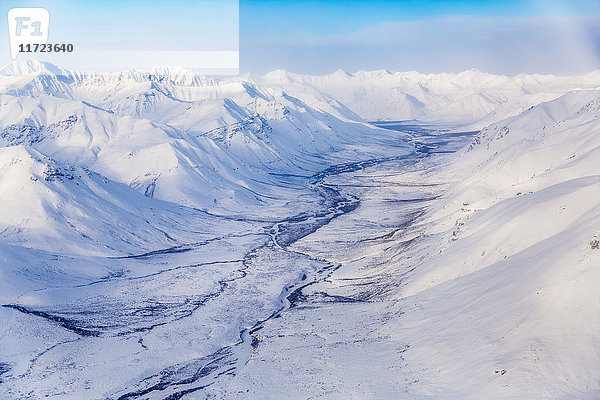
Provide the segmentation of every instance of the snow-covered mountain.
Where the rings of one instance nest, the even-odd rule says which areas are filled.
[[[328,184],[350,186],[361,200],[361,207],[293,244],[294,250],[341,266],[328,278],[302,290],[303,304],[260,329],[260,343],[230,381],[216,383],[205,391],[218,398],[282,397],[290,387],[301,393],[293,398],[309,397],[407,399],[598,399],[600,392],[596,371],[599,364],[598,339],[600,296],[596,286],[600,278],[600,153],[600,91],[583,90],[570,93],[487,127],[460,152],[424,159],[419,164],[402,168],[380,166],[344,176],[328,177]],[[434,143],[446,136],[431,134]]]
[[[421,227],[430,235],[428,253],[398,294],[407,305],[399,336],[410,336],[411,349],[403,355],[419,380],[414,391],[438,398],[458,397],[463,398],[570,398],[591,399],[599,397],[600,387],[595,371],[600,363],[598,336],[600,297],[597,287],[600,277],[600,162],[600,91],[577,91],[536,106],[525,112],[487,127],[470,146],[450,158],[435,179],[450,182],[462,177],[432,209]]]
[[[52,368],[53,378],[43,379],[48,385],[26,384],[30,360],[44,347],[68,343],[74,336],[95,337],[104,335],[111,341],[150,331],[187,317],[211,299],[219,297],[211,317],[206,309],[201,315],[214,321],[223,318],[222,328],[211,326],[203,352],[237,338],[241,327],[254,319],[257,313],[271,313],[283,286],[303,272],[305,264],[278,263],[282,270],[275,275],[272,269],[248,281],[247,297],[225,289],[257,271],[247,272],[255,250],[265,248],[288,220],[320,225],[346,204],[328,188],[314,187],[311,176],[333,165],[409,154],[414,149],[407,135],[370,126],[336,100],[314,90],[307,103],[280,90],[261,87],[240,79],[217,80],[176,68],[103,74],[81,74],[46,63],[30,61],[12,63],[0,70],[0,296],[1,303],[0,390],[1,398],[17,398],[32,390],[64,398],[65,393],[56,394],[58,369]],[[148,359],[135,373],[108,378],[97,370],[103,382],[115,381],[114,391],[155,363]],[[67,397],[87,397],[91,391],[70,383]],[[162,344],[152,356],[170,363],[174,360],[161,354]],[[7,372],[15,386],[2,385]],[[98,396],[99,387],[94,385],[92,398]],[[42,333],[49,322],[50,332]]]
[[[236,212],[271,200],[272,206],[283,205],[289,200],[282,198],[277,179],[269,173],[284,171],[310,175],[322,168],[324,162],[336,162],[365,151],[362,142],[367,135],[379,149],[378,154],[385,154],[391,142],[403,146],[401,136],[368,125],[337,101],[314,90],[310,93],[310,105],[281,91],[262,88],[238,79],[218,81],[180,69],[166,69],[105,74],[79,74],[42,62],[16,62],[3,68],[0,73],[0,142],[3,146],[26,145],[57,161],[80,165],[118,182],[126,184],[151,197],[197,208]]]
[[[536,104],[554,99],[571,90],[600,87],[600,71],[574,77],[532,74],[521,74],[513,77],[489,74],[474,69],[458,73],[423,74],[416,72],[366,71],[351,73],[340,70],[330,75],[320,76],[301,75],[280,70],[255,78],[254,81],[271,86],[281,86],[292,94],[305,92],[307,87],[314,88],[335,98],[366,120],[374,121],[379,120],[418,120],[449,124],[469,125],[469,129],[480,129],[491,123],[516,115]]]
[[[473,70],[458,74],[424,74],[375,71],[311,77],[278,70],[266,75],[216,79],[175,67],[104,74],[79,73],[43,62],[12,62],[0,71],[0,398],[104,399],[179,398],[478,398],[598,398],[598,279],[600,260],[600,119],[600,72],[572,78],[541,75],[496,76]],[[449,132],[432,125],[386,123],[381,129],[365,120],[432,120],[460,131],[487,126],[478,134]]]
[[[29,146],[19,145],[0,148],[0,192],[2,196],[2,209],[0,220],[2,243],[17,246],[31,247],[60,254],[74,254],[98,256],[132,254],[153,250],[157,247],[169,247],[195,238],[193,231],[211,228],[211,219],[194,217],[192,213],[174,204],[154,200],[123,184],[112,181],[105,177],[80,166],[62,164],[43,155]],[[185,227],[193,220],[194,228]]]

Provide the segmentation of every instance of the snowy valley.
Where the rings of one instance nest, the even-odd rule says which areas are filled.
[[[597,399],[600,395],[599,291],[600,263],[600,71],[574,77],[543,75],[496,76],[473,70],[457,74],[429,74],[371,71],[312,76],[276,71],[262,76],[208,77],[177,68],[99,74],[74,72],[45,62],[14,62],[0,69],[0,395],[7,399],[308,399],[477,399],[486,398]]]

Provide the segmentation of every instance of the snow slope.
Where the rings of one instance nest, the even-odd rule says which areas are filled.
[[[216,223],[207,218],[195,217],[188,211],[175,205],[151,199],[125,185],[113,181],[80,166],[65,165],[50,159],[32,148],[20,145],[0,148],[0,190],[2,194],[2,212],[0,216],[0,233],[3,243],[15,246],[21,246],[68,255],[98,256],[132,254],[149,251],[157,247],[167,247],[188,241],[197,235],[191,233],[197,230],[213,230]],[[193,220],[194,228],[185,227]]]
[[[440,398],[493,398],[594,399],[600,397],[600,384],[596,372],[600,362],[598,329],[600,325],[600,292],[596,289],[600,278],[600,251],[597,246],[600,232],[600,91],[575,91],[484,129],[473,144],[453,157],[445,167],[462,177],[423,223],[431,244],[427,255],[398,294],[407,308],[398,335],[410,337],[411,348],[403,356],[420,383],[414,385],[414,393]]]

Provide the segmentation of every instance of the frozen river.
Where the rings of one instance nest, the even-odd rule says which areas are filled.
[[[279,176],[283,184],[307,189],[313,194],[315,209],[279,219],[262,209],[259,217],[211,216],[219,221],[223,231],[202,241],[108,260],[117,272],[103,279],[66,287],[39,289],[34,296],[53,300],[38,307],[26,301],[5,305],[0,311],[24,340],[30,342],[35,356],[5,374],[2,388],[13,397],[145,399],[214,398],[347,398],[351,396],[392,395],[411,383],[400,373],[390,380],[389,373],[402,368],[402,354],[409,345],[385,333],[387,328],[401,322],[402,305],[388,296],[402,284],[402,279],[410,270],[397,268],[397,261],[420,237],[412,227],[444,185],[421,183],[417,178],[437,154],[451,152],[465,144],[471,134],[447,135],[419,126],[388,122],[384,127],[408,132],[418,141],[414,153],[335,165],[313,176]],[[31,293],[22,294],[25,301]]]

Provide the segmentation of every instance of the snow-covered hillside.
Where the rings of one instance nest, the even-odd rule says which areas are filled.
[[[281,91],[262,88],[238,79],[218,81],[180,69],[137,71],[109,74],[79,74],[45,63],[28,61],[12,63],[0,70],[0,144],[4,146],[26,145],[57,161],[80,165],[113,180],[132,187],[151,197],[193,207],[231,213],[268,203],[273,207],[286,207],[285,189],[270,173],[274,171],[310,175],[328,164],[352,159],[358,155],[363,158],[392,153],[407,143],[399,135],[367,125],[339,102],[314,90],[309,92],[310,105]],[[369,137],[369,146],[363,146],[364,137]]]
[[[292,311],[260,328],[260,343],[232,379],[219,381],[205,390],[211,397],[232,399],[285,397],[291,386],[298,394],[290,398],[473,399],[597,399],[600,395],[600,383],[596,374],[599,364],[600,292],[596,289],[600,278],[600,163],[600,91],[576,91],[488,127],[460,152],[426,159],[412,166],[383,165],[326,180],[331,185],[342,185],[361,199],[361,207],[293,244],[294,250],[341,266],[328,278],[302,290],[303,301]]]
[[[600,281],[600,126],[600,91],[579,91],[566,94],[553,101],[541,104],[519,115],[487,127],[469,147],[452,157],[446,167],[452,174],[465,177],[450,189],[447,197],[434,207],[422,228],[431,236],[426,256],[397,295],[405,302],[406,311],[398,336],[410,337],[411,348],[403,355],[413,374],[420,376],[414,392],[441,398],[492,398],[595,399],[600,395],[600,385],[596,372],[600,362],[598,330],[600,326],[600,293],[597,286]],[[451,177],[442,173],[435,178],[452,181]]]

